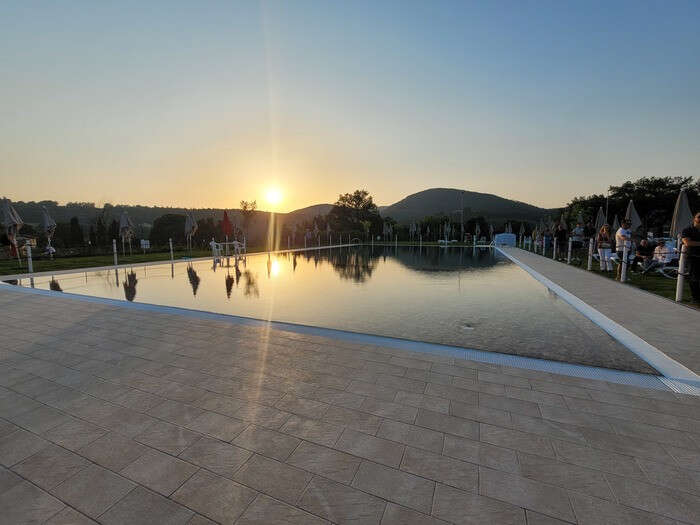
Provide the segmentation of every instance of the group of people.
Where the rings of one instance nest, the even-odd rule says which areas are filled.
[[[620,280],[625,253],[625,245],[627,249],[627,263],[631,271],[640,271],[644,273],[669,264],[680,258],[680,252],[674,241],[641,239],[636,240],[631,229],[631,222],[625,218],[617,231],[613,232],[609,224],[604,224],[596,233],[589,223],[584,226],[580,221],[570,233],[562,223],[553,230],[533,231],[533,240],[536,246],[543,247],[543,251],[548,250],[554,241],[560,247],[559,254],[564,256],[568,240],[571,239],[572,250],[577,251],[593,237],[598,254],[601,271],[609,272],[613,271],[613,262],[616,262],[616,277]],[[692,225],[684,229],[681,234],[681,243],[687,247],[686,276],[690,286],[693,301],[700,303],[700,213],[696,213]]]
[[[624,258],[625,245],[627,247],[628,263],[632,271],[641,268],[643,273],[668,264],[680,257],[680,251],[670,242],[660,238],[655,244],[646,239],[641,239],[638,244],[634,241],[629,220],[623,220],[620,227],[613,236],[609,225],[605,224],[601,228],[596,237],[596,244],[598,251],[601,271],[612,271],[612,250],[616,251],[617,262],[622,263]],[[700,304],[700,213],[696,213],[693,219],[693,224],[682,231],[681,236],[681,242],[686,248],[687,254],[686,273],[691,291],[692,300]],[[617,279],[621,277],[622,264],[617,264]]]
[[[613,249],[616,253],[617,263],[622,263],[625,255],[625,246],[627,247],[628,261],[633,271],[637,270],[641,266],[643,272],[645,273],[657,267],[671,263],[678,256],[678,252],[672,245],[668,245],[665,240],[661,239],[654,243],[642,238],[637,244],[634,240],[630,229],[631,225],[629,221],[623,220],[621,226],[613,235],[608,224],[602,226],[595,239],[599,257],[601,271],[612,271],[613,267],[612,257]],[[619,279],[621,275],[622,264],[617,264],[617,278]]]

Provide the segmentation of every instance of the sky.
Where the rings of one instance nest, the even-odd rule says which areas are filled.
[[[201,1],[40,2],[6,0],[0,7],[0,194],[15,200],[50,200],[199,207],[237,207],[240,200],[257,200],[260,208],[287,211],[316,203],[336,201],[338,194],[365,187],[379,204],[391,204],[407,195],[431,187],[453,187],[496,194],[546,207],[562,206],[574,196],[605,192],[608,186],[644,176],[700,176],[700,1],[455,1]],[[264,198],[272,187],[284,197],[275,207]]]

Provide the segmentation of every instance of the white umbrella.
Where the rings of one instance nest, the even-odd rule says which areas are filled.
[[[625,219],[629,220],[631,224],[630,231],[634,232],[643,224],[635,208],[632,200],[630,200],[627,209],[625,216]]]
[[[583,216],[581,212],[579,212],[577,216],[577,223],[583,224],[584,222]]]
[[[56,229],[56,223],[53,218],[49,215],[48,211],[45,206],[42,206],[42,218],[41,225],[42,231],[46,234],[47,238],[47,251],[52,257],[53,251],[51,245],[51,241]]]
[[[619,229],[620,225],[617,214],[614,216],[614,220],[612,226],[613,232],[615,232]]]
[[[521,227],[520,225],[519,233],[520,235],[524,235],[525,231],[525,228],[524,223],[521,222]]]
[[[3,199],[2,216],[4,225],[6,229],[7,236],[11,244],[11,249],[12,255],[16,255],[19,261],[21,262],[17,245],[17,236],[23,224],[23,221],[8,199]]]
[[[191,251],[191,241],[198,228],[197,223],[193,216],[191,212],[185,211],[186,215],[185,228],[185,235],[187,240],[188,246]]]
[[[562,213],[560,221],[560,223],[566,231],[567,230],[568,230],[567,224],[563,213]]]
[[[491,239],[493,239],[494,231],[493,223],[492,225],[490,222],[489,227],[490,240]]]
[[[124,245],[126,239],[129,243],[131,253],[131,238],[133,234],[133,223],[129,217],[125,209],[121,215],[119,224],[119,228],[120,236],[122,241],[123,253],[125,252]]]
[[[603,211],[602,205],[598,210],[595,222],[595,228],[596,232],[600,231],[600,230],[607,220]]]
[[[675,206],[671,225],[670,236],[675,239],[684,229],[692,224],[693,220],[693,215],[690,208],[688,198],[684,190],[681,190],[677,199]]]

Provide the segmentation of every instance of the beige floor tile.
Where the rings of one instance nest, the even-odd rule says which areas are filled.
[[[215,521],[225,524],[233,524],[256,497],[256,492],[235,482],[206,471],[200,470],[173,494],[171,499]]]
[[[343,524],[376,525],[380,523],[386,504],[383,500],[366,493],[338,483],[315,476],[309,484],[299,502],[298,506],[313,514],[320,516],[335,523]]]
[[[198,467],[169,455],[156,450],[151,449],[122,469],[120,474],[166,496],[170,495],[197,471]]]
[[[299,446],[287,460],[289,464],[296,466],[310,472],[326,477],[339,482],[349,484],[352,480],[360,464],[360,459],[342,452],[307,442],[302,442]]]
[[[416,510],[425,514],[430,513],[435,486],[434,482],[417,476],[388,467],[367,461],[363,461],[352,483],[354,487],[382,498]]]
[[[256,454],[245,463],[234,475],[234,480],[268,495],[294,505],[313,476],[310,473],[283,463]]]

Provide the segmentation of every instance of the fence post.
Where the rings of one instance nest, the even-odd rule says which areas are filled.
[[[687,246],[683,244],[681,247],[681,253],[679,261],[678,272],[675,301],[677,302],[681,302],[683,297],[684,283],[685,274],[686,270],[687,258]]]
[[[116,239],[113,239],[113,247],[114,265],[117,266],[118,264],[117,246]]]
[[[552,258],[555,260],[556,260],[557,252],[557,240],[556,236],[553,240],[553,254]]]
[[[175,262],[174,261],[173,246],[172,242],[172,238],[169,238],[169,246],[171,263]]]
[[[588,262],[587,267],[588,271],[592,270],[593,253],[594,247],[594,241],[592,237],[590,240],[589,238]]]
[[[33,263],[31,249],[31,245],[27,242],[25,245],[28,269],[28,273],[31,274],[33,273]]]
[[[569,264],[571,263],[572,243],[572,239],[573,238],[569,237],[568,244],[567,260],[567,264]]]
[[[626,241],[625,243],[623,253],[623,261],[620,263],[622,264],[620,281],[625,282],[627,277],[628,257],[628,252],[629,248]],[[679,272],[680,274],[680,267]]]
[[[398,238],[397,234],[396,236],[395,234],[395,249],[397,248]]]

